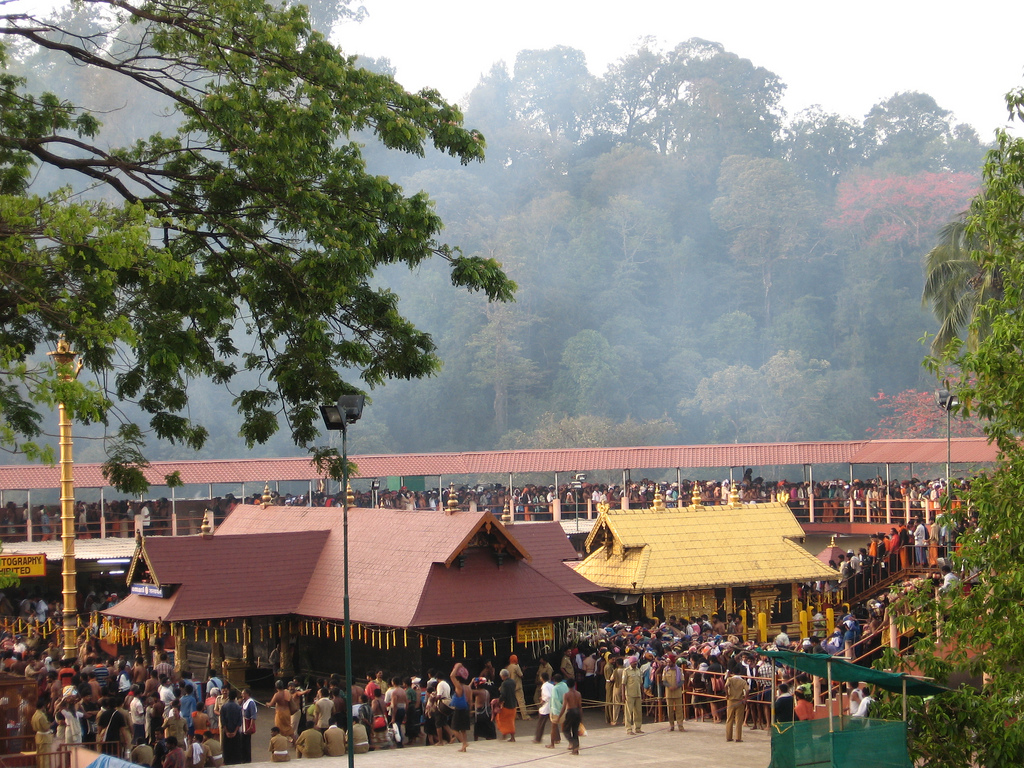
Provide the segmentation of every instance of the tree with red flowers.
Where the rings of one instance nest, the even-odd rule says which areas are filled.
[[[890,176],[880,177],[867,174],[855,175],[843,180],[837,187],[836,214],[829,223],[834,227],[851,233],[868,245],[890,244],[901,248],[915,248],[932,243],[937,232],[957,214],[965,209],[969,200],[977,192],[978,180],[975,175],[964,173],[923,173],[911,176]]]
[[[867,428],[868,435],[874,439],[900,439],[945,437],[947,424],[946,412],[937,405],[935,393],[910,389],[891,396],[881,392],[873,399],[884,414],[876,427]],[[949,423],[951,437],[973,437],[984,436],[983,425],[976,419],[969,419],[953,414]]]

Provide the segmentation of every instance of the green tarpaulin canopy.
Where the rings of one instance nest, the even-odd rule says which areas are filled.
[[[757,649],[758,653],[774,659],[778,662],[823,678],[829,677],[828,667],[831,667],[831,677],[832,681],[855,682],[864,682],[892,692],[921,696],[931,696],[947,692],[949,689],[927,681],[900,673],[889,673],[858,665],[841,658],[825,654],[804,653],[782,650],[771,650]]]

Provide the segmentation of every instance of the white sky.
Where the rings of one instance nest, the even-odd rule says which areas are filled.
[[[783,103],[790,115],[813,104],[860,119],[875,103],[901,91],[921,91],[932,95],[941,107],[952,110],[959,121],[973,124],[983,140],[991,139],[993,130],[1006,122],[1003,94],[1024,82],[1024,48],[1019,44],[1024,12],[1023,0],[979,0],[967,3],[944,0],[861,0],[855,3],[831,3],[820,0],[784,0],[780,2],[656,0],[612,3],[607,0],[517,0],[507,3],[460,0],[352,0],[366,8],[370,16],[360,24],[344,24],[336,38],[347,53],[390,58],[404,87],[415,90],[428,85],[438,89],[450,101],[461,101],[495,61],[503,60],[512,68],[518,50],[566,45],[584,50],[591,73],[600,77],[609,64],[630,53],[639,39],[650,35],[669,48],[694,36],[722,43],[728,50],[776,73],[787,86]]]

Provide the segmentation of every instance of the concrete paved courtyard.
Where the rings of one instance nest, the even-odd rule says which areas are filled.
[[[685,732],[669,732],[667,723],[645,723],[642,735],[627,736],[623,727],[609,727],[604,723],[602,711],[586,712],[584,720],[588,733],[581,741],[580,756],[567,753],[565,740],[553,750],[532,742],[536,721],[518,722],[517,742],[470,740],[467,753],[459,754],[457,745],[427,747],[415,746],[399,749],[381,749],[355,756],[356,764],[376,768],[432,768],[439,765],[472,768],[496,768],[534,764],[546,766],[599,765],[640,766],[670,766],[684,764],[708,765],[717,768],[766,768],[770,761],[770,738],[766,731],[744,729],[742,744],[725,742],[724,725],[710,722],[688,722]],[[268,759],[268,733],[273,716],[261,709],[259,730],[253,741],[253,761]],[[323,768],[338,768],[346,764],[346,757],[321,757],[316,763]]]

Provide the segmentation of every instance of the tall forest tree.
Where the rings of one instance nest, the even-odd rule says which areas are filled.
[[[589,130],[592,111],[592,97],[593,77],[587,68],[585,56],[582,51],[564,46],[557,46],[551,49],[521,51],[516,58],[514,73],[515,90],[514,97],[519,117],[528,124],[544,129],[551,137],[563,137],[573,142],[577,141]]]
[[[777,267],[781,262],[792,259],[806,259],[811,246],[811,224],[815,218],[816,201],[814,196],[786,163],[775,159],[735,156],[727,159],[722,165],[718,184],[721,195],[715,201],[711,209],[712,220],[729,236],[731,252],[735,259],[734,279],[745,284],[744,277],[751,276],[760,284],[764,326],[771,328],[773,292]]]

